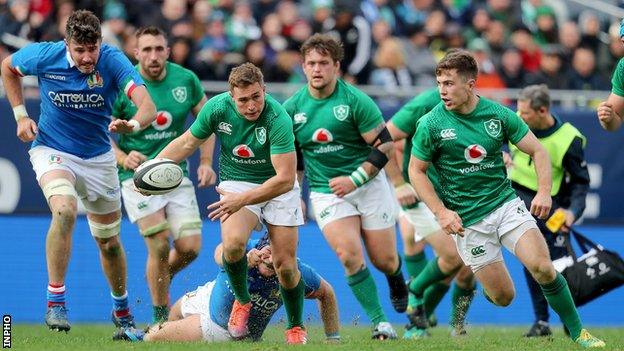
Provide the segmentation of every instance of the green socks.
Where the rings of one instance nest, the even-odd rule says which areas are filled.
[[[410,278],[414,278],[417,277],[427,264],[426,256],[424,251],[420,253],[415,255],[404,255],[404,260],[406,268]]]
[[[433,314],[436,308],[450,287],[442,282],[438,282],[434,284],[429,286],[425,291],[423,301],[425,307],[426,315],[428,318]]]
[[[162,323],[167,321],[169,313],[169,309],[167,305],[163,305],[165,306],[153,306],[153,311],[152,322],[153,324],[157,324]]]
[[[557,272],[555,280],[549,283],[542,285],[540,285],[544,295],[550,306],[559,315],[564,325],[569,329],[571,340],[576,340],[579,336],[582,328],[582,324],[565,278],[561,274]]]
[[[451,327],[460,326],[464,324],[466,315],[469,307],[473,299],[475,288],[465,289],[461,288],[454,284],[452,295],[452,305],[450,325]]]
[[[438,259],[437,257],[429,262],[423,270],[416,278],[417,279],[412,280],[409,286],[409,291],[415,295],[417,300],[418,300],[422,300],[426,287],[427,288],[431,285],[441,280],[445,279],[448,275],[444,274],[440,269],[438,265]],[[420,304],[420,301],[416,302]]]
[[[366,314],[375,326],[376,325],[381,322],[388,321],[382,309],[379,299],[376,286],[371,274],[367,267],[360,271],[352,275],[347,277],[347,282],[356,298],[365,311]]]
[[[224,256],[222,256],[223,267],[227,274],[232,289],[236,299],[240,304],[245,304],[251,301],[251,299],[248,291],[247,278],[247,272],[248,268],[247,257],[244,255],[238,262],[227,262]]]
[[[298,283],[293,289],[287,289],[280,285],[280,292],[286,312],[287,320],[287,329],[290,329],[296,326],[304,327],[302,318],[303,310],[304,297],[305,285],[301,277]]]

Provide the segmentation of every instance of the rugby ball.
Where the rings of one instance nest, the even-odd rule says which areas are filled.
[[[136,169],[133,178],[135,187],[142,193],[148,195],[160,195],[168,193],[180,185],[183,179],[184,175],[182,168],[172,160],[163,158],[156,158],[145,162]]]

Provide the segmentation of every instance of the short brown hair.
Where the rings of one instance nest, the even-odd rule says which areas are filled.
[[[240,65],[232,69],[229,76],[228,81],[231,91],[235,87],[244,88],[248,86],[257,83],[264,87],[264,80],[263,75],[261,71],[258,67],[251,63],[247,62]]]
[[[306,54],[313,50],[318,52],[323,55],[329,55],[333,60],[335,62],[341,61],[344,57],[344,50],[341,42],[335,39],[331,36],[327,34],[316,33],[305,41],[300,48],[300,52],[303,58],[305,59]]]
[[[72,40],[79,44],[95,44],[102,38],[100,20],[91,11],[85,10],[77,10],[72,13],[69,18],[66,25],[66,39],[68,43],[71,39]]]
[[[140,28],[135,32],[135,36],[137,40],[138,39],[142,36],[146,35],[159,36],[163,36],[167,41],[167,36],[165,32],[160,28],[155,26],[145,26]]]
[[[444,71],[456,69],[459,76],[468,79],[476,79],[478,74],[478,66],[475,59],[469,51],[459,49],[461,50],[451,50],[443,57],[437,65],[435,72],[437,77]]]

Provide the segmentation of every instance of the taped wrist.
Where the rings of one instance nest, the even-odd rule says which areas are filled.
[[[370,177],[364,169],[360,166],[354,171],[353,171],[349,177],[349,179],[353,182],[356,187],[359,187],[363,185],[370,180]]]

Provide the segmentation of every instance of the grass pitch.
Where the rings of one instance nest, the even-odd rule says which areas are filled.
[[[44,325],[36,325],[16,324],[12,330],[12,350],[66,350],[70,351],[83,350],[159,350],[186,351],[211,349],[220,351],[231,350],[252,351],[304,349],[309,350],[387,350],[391,351],[400,350],[410,351],[421,350],[537,350],[541,351],[554,350],[581,350],[569,338],[565,337],[560,327],[554,327],[554,338],[538,338],[529,339],[520,337],[529,327],[471,326],[468,330],[469,336],[458,338],[450,338],[446,327],[431,328],[432,337],[420,340],[406,340],[378,341],[370,339],[370,329],[363,327],[346,326],[341,329],[342,342],[338,344],[325,345],[322,328],[318,326],[309,326],[308,345],[294,347],[285,345],[283,335],[283,328],[278,325],[270,326],[265,333],[264,341],[256,343],[246,342],[232,342],[216,344],[196,343],[139,343],[117,342],[110,340],[115,328],[111,325],[75,324],[68,334],[49,331]],[[624,328],[589,328],[590,332],[606,341],[607,345],[606,350],[624,350]],[[403,335],[403,327],[395,325],[399,334]]]

